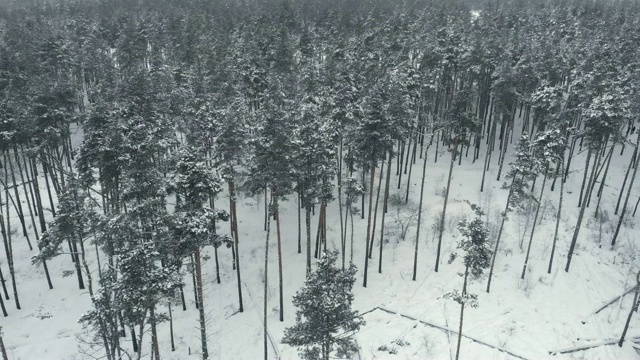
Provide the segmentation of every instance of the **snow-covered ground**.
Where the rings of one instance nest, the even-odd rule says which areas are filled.
[[[497,258],[491,293],[486,293],[486,277],[470,283],[470,292],[478,294],[479,308],[465,310],[463,334],[486,344],[463,338],[461,359],[582,359],[634,359],[639,357],[628,340],[621,349],[615,344],[564,354],[549,355],[553,351],[619,338],[632,300],[632,293],[593,316],[595,310],[633,284],[638,266],[638,230],[630,213],[614,250],[609,245],[618,216],[612,214],[632,149],[629,145],[622,156],[615,150],[600,209],[608,211],[609,219],[601,225],[594,219],[595,195],[585,217],[570,272],[564,272],[566,256],[578,211],[577,204],[585,161],[585,153],[574,157],[566,186],[559,240],[552,273],[546,274],[558,202],[559,182],[552,193],[548,181],[525,280],[520,280],[529,232],[521,249],[520,242],[526,222],[526,215],[510,214]],[[443,153],[435,164],[433,146],[429,155],[416,282],[411,280],[416,229],[413,223],[403,241],[398,233],[398,223],[415,212],[420,189],[421,160],[412,169],[410,205],[390,206],[387,216],[382,275],[377,272],[379,229],[376,234],[367,287],[362,286],[366,221],[355,216],[354,262],[358,267],[354,307],[362,313],[367,323],[355,337],[360,348],[359,359],[448,359],[455,354],[456,336],[432,325],[458,330],[459,304],[443,298],[444,294],[462,286],[460,258],[449,265],[447,261],[457,242],[455,224],[471,212],[463,200],[473,201],[483,208],[492,227],[499,225],[499,214],[505,206],[507,191],[501,188],[503,180],[497,181],[497,151],[487,176],[484,192],[479,193],[484,150],[475,165],[466,157],[454,169],[439,273],[434,272],[437,237],[433,227],[441,211],[448,167],[448,153]],[[82,341],[91,339],[78,322],[79,317],[91,307],[88,292],[78,290],[75,275],[62,276],[74,267],[67,254],[48,262],[55,289],[48,289],[42,268],[31,265],[31,258],[37,251],[30,251],[19,230],[13,236],[16,271],[22,310],[16,310],[13,300],[5,301],[10,317],[0,319],[9,358],[22,360],[88,359],[101,354],[92,354]],[[213,249],[205,249],[209,259],[204,262],[204,301],[208,318],[209,353],[212,359],[262,359],[262,315],[264,260],[263,199],[240,195],[239,200],[240,253],[245,311],[238,314],[236,277],[231,268],[231,251],[225,248],[220,249],[222,284],[216,284]],[[305,253],[297,254],[297,204],[293,198],[283,204],[281,213],[284,269],[285,322],[278,322],[278,282],[276,240],[270,241],[269,296],[269,331],[273,344],[270,358],[298,359],[296,349],[280,343],[285,328],[294,322],[296,312],[290,300],[305,279]],[[185,276],[186,312],[177,302],[172,306],[176,351],[171,352],[168,322],[159,325],[160,353],[162,359],[199,359],[198,313],[195,308],[191,276]],[[328,246],[338,248],[340,228],[337,201],[328,207]],[[637,315],[631,322],[627,339],[640,336],[640,319]],[[3,254],[0,265],[10,291],[9,271]],[[89,265],[97,278],[95,255],[91,245]],[[146,336],[143,350],[148,358],[150,336]],[[391,194],[396,193],[397,178],[392,176]],[[12,230],[17,230],[19,222],[14,211]],[[634,206],[638,192],[634,191],[630,207]],[[220,231],[228,231],[228,224],[220,224]],[[128,333],[124,343],[130,348],[130,338]],[[540,179],[535,191],[540,191]]]

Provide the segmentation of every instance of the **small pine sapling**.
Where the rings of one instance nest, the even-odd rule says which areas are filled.
[[[297,292],[293,299],[293,304],[297,307],[296,318],[296,324],[286,329],[282,343],[300,348],[300,358],[308,360],[328,360],[330,353],[335,352],[336,356],[343,358],[357,350],[356,344],[351,337],[356,333],[364,322],[351,307],[353,299],[352,289],[355,282],[356,267],[352,263],[346,270],[336,267],[338,252],[327,252],[318,262],[317,268],[307,277],[304,287]]]
[[[457,228],[461,232],[462,238],[458,244],[458,249],[464,250],[463,260],[465,267],[465,273],[460,275],[464,277],[463,283],[462,294],[455,290],[445,295],[445,298],[452,299],[461,305],[460,318],[456,356],[456,360],[459,359],[460,348],[462,332],[464,309],[466,304],[474,308],[478,306],[477,299],[477,295],[468,293],[467,289],[469,273],[474,278],[480,277],[489,266],[491,257],[491,251],[489,247],[488,236],[489,232],[482,218],[485,214],[476,204],[472,204],[467,201],[476,216],[472,221],[463,220],[459,222]],[[449,263],[453,262],[458,255],[454,252],[450,257]]]

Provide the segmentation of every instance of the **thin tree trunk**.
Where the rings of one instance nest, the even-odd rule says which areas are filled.
[[[47,168],[45,163],[42,159],[43,174],[45,181],[46,188],[50,205],[51,212],[54,218],[56,217],[55,205],[52,194],[50,186],[49,178]],[[37,166],[34,159],[34,167]]]
[[[218,251],[218,247],[216,246],[214,246],[214,259],[215,263],[216,279],[217,284],[220,284],[221,282],[220,273],[219,260]]]
[[[25,155],[23,147],[21,147],[22,153],[22,160],[24,164],[24,170],[26,175],[29,192],[35,215],[38,216],[39,214],[35,195],[34,194],[34,190],[38,190],[37,183],[37,179],[34,178],[33,173],[33,169],[31,169],[31,160],[27,161],[27,156]],[[14,151],[17,151],[17,148],[14,148]]]
[[[269,248],[270,226],[270,218],[267,213],[266,234],[265,251],[264,274],[264,291],[263,314],[263,337],[264,355],[264,359],[267,360],[268,358],[268,315],[267,303],[268,291],[268,262]]]
[[[4,218],[2,213],[2,209],[1,205],[3,205],[1,197],[0,198],[0,228],[6,253],[7,261],[9,268],[13,291],[15,304],[17,309],[21,309],[17,290],[17,286],[16,282],[11,240],[11,229],[5,227]],[[9,221],[9,207],[8,201],[6,204],[7,218]],[[9,190],[5,189],[5,193]],[[7,226],[10,224],[8,220]],[[9,299],[7,295],[7,300]],[[3,283],[4,286],[4,280]]]
[[[559,197],[558,210],[556,218],[556,222],[554,234],[551,251],[550,259],[548,267],[548,274],[551,273],[554,256],[557,242],[558,238],[559,228],[561,217],[562,206],[563,202],[564,186],[564,182],[561,178],[560,185],[560,193]],[[561,174],[563,174],[564,168],[564,159],[562,159],[560,164],[561,168]]]
[[[360,210],[361,215],[361,219],[363,220],[365,215],[364,213],[365,205],[365,199],[366,191],[363,191],[361,197],[361,212]],[[362,176],[362,184],[361,184],[363,189],[366,189],[365,178],[365,170],[364,165],[363,163]],[[369,190],[370,193],[373,192],[373,187],[370,187]],[[366,250],[365,253],[366,255]]]
[[[451,154],[451,158],[448,175],[447,186],[445,192],[444,202],[443,207],[442,214],[440,219],[439,234],[437,247],[435,268],[435,272],[438,272],[441,248],[445,224],[445,219],[447,206],[449,195],[453,169],[456,158],[457,146],[456,144],[453,149]]]
[[[18,154],[17,146],[14,145],[14,155],[22,183],[26,201],[31,221],[32,226],[36,237],[36,243],[39,239],[39,236],[32,207],[32,203],[29,199],[29,193],[33,194],[31,188],[25,180],[25,176],[23,171],[23,167],[21,164]],[[27,173],[27,180],[28,178],[28,171]],[[28,182],[30,183],[30,179]],[[48,276],[48,270],[47,273]]]
[[[202,358],[207,360],[208,356],[207,342],[206,329],[206,322],[204,306],[203,295],[202,271],[201,266],[201,261],[200,248],[196,247],[194,256],[195,258],[196,283],[198,307],[199,313],[199,319],[201,340]]]
[[[6,281],[0,267],[0,282],[2,285],[3,292],[6,300],[8,300],[10,299],[8,291],[6,285]]]
[[[277,195],[273,195],[274,206],[276,226],[278,257],[279,284],[279,319],[282,323],[284,321],[283,312],[283,280],[282,249],[281,242],[280,219],[278,200]]]
[[[375,162],[372,162],[371,165],[370,181],[369,202],[366,239],[366,243],[364,255],[365,255],[364,273],[363,280],[363,287],[367,286],[368,265],[369,259],[368,252],[371,235],[372,216],[373,194],[375,174],[375,170],[376,166]]]
[[[480,192],[483,192],[486,175],[487,170],[488,170],[490,158],[491,157],[492,147],[495,140],[495,124],[494,124],[491,130],[491,134],[489,136],[486,152],[485,156],[485,160],[483,168],[483,172],[482,176]]]
[[[157,327],[155,315],[155,305],[152,305],[150,311],[150,321],[152,333],[152,345],[156,360],[160,360],[159,346],[157,332]]]
[[[547,178],[548,169],[549,165],[548,166],[548,162],[545,167],[544,175],[540,193],[538,200],[536,204],[536,210],[528,244],[527,250],[524,263],[523,268],[521,275],[521,279],[524,279],[528,263],[531,248],[537,222],[538,214],[539,216],[540,205],[542,200],[546,182]]]
[[[581,205],[578,217],[577,222],[574,228],[574,232],[570,246],[567,258],[567,262],[565,268],[565,272],[568,272],[577,241],[584,214],[586,207],[586,201],[583,201]],[[593,184],[589,184],[589,189],[588,187],[587,192],[591,191],[590,187],[591,188]]]
[[[264,208],[265,206],[264,213],[264,228],[265,232],[267,230],[268,214],[269,210],[268,209],[267,190],[266,186],[265,188],[264,197]]]
[[[425,153],[423,160],[422,182],[421,182],[419,203],[417,224],[415,245],[414,256],[413,270],[412,279],[414,281],[416,280],[417,272],[418,248],[419,248],[419,238],[421,226],[422,212],[424,195],[424,191],[426,174],[427,157]],[[426,152],[428,152],[428,145]]]
[[[1,327],[0,329],[0,353],[2,356],[2,360],[8,360],[8,356],[6,351],[3,339],[3,335]]]
[[[171,301],[167,303],[169,314],[169,325],[170,337],[171,351],[174,352],[175,350],[174,332],[173,325],[173,319],[172,314]]]
[[[627,169],[625,175],[622,186],[621,186],[614,214],[617,215],[619,210],[620,203],[624,192],[630,171],[633,166],[636,157],[638,152],[638,148],[636,148],[633,153]]]
[[[605,157],[603,164],[597,172],[594,180],[594,185],[592,189],[592,192],[587,195],[587,207],[589,207],[593,191],[595,188],[595,183],[600,176],[600,174],[604,167],[604,172],[603,177],[601,181],[596,196],[600,197],[601,192],[608,171],[609,165],[615,145],[612,145],[608,153]],[[597,213],[597,206],[596,211]]]
[[[391,166],[392,153],[389,151],[388,158],[387,171],[385,185],[385,189],[383,199],[383,209],[381,223],[380,239],[379,254],[379,263],[378,272],[382,274],[382,259],[384,239],[385,221],[385,216],[387,211],[389,191],[390,184]],[[424,159],[426,159],[426,154],[424,154]]]
[[[504,163],[504,160],[506,156],[509,142],[507,139],[511,130],[511,128],[510,124],[508,124],[503,135],[504,139],[502,139],[503,143],[501,150],[499,162],[499,167],[497,177],[497,181],[500,181],[502,171]]]
[[[220,272],[219,260],[218,247],[214,245],[214,257],[216,276],[216,281],[219,285],[221,283]],[[214,198],[212,193],[209,194],[210,206],[211,209],[215,209],[215,203]],[[212,232],[214,235],[217,234],[217,226],[215,218],[213,220]],[[231,214],[229,221],[233,224],[233,219]],[[233,235],[233,226],[231,234],[233,240],[235,238]]]
[[[345,261],[346,241],[346,237],[345,220],[343,221],[342,183],[342,173],[343,145],[343,141],[341,137],[337,161],[338,165],[337,173],[338,197],[339,212],[340,222],[340,234],[342,257],[342,269],[345,269]],[[307,276],[310,271],[310,256],[307,259],[308,262],[307,267]],[[308,237],[310,237],[309,229],[307,230]],[[309,226],[307,221],[307,226]]]
[[[132,325],[130,325],[131,336],[132,342],[132,347],[134,352],[138,353],[139,351],[138,344],[135,331],[135,327]]]
[[[369,251],[369,257],[371,260],[374,245],[375,233],[376,229],[379,199],[382,185],[382,181],[384,173],[383,172],[385,164],[382,160],[377,190],[376,199],[374,208],[373,223],[371,235],[370,247],[368,251]]]
[[[307,240],[306,245],[306,253],[307,251],[306,260],[306,275],[308,276],[311,271],[311,207],[308,203],[305,207],[305,218],[306,236]],[[345,250],[345,246],[343,241],[342,252],[343,266],[344,268]]]
[[[195,273],[195,264],[194,260],[193,255],[190,255],[191,269],[190,273],[191,272],[193,286],[194,298],[194,302],[197,310],[198,308],[199,310],[199,303],[197,289],[197,283]]]
[[[297,195],[298,195],[297,200],[297,220],[298,240],[298,254],[302,253],[302,241],[301,220],[301,199],[300,190],[298,190]]]
[[[571,162],[575,149],[575,145],[577,141],[578,137],[574,137],[572,140],[571,145],[569,152],[569,156],[568,156],[566,165],[563,177],[563,181],[566,182],[569,173]]]
[[[499,245],[503,231],[505,222],[507,218],[507,214],[509,210],[509,205],[514,188],[515,179],[519,174],[516,172],[513,177],[512,182],[510,186],[504,212],[503,211],[501,223],[496,241],[492,255],[492,257],[490,269],[486,291],[489,293],[492,279],[493,271],[499,247]]]
[[[9,162],[11,176],[13,184],[15,200],[16,210],[18,213],[19,218],[22,228],[23,235],[26,239],[30,250],[33,250],[26,227],[26,224],[23,209],[21,204],[19,192],[13,165],[13,163],[10,158],[5,155],[5,163]],[[5,154],[9,152],[8,149]]]
[[[463,296],[463,301],[461,301],[460,319],[459,324],[458,338],[457,342],[456,355],[455,359],[458,360],[459,358],[461,344],[463,324],[464,308],[465,308],[464,297],[466,295],[467,291],[467,283],[469,270],[468,266],[466,267],[465,268],[465,272],[464,276],[462,296]]]
[[[620,339],[618,343],[619,347],[622,347],[624,341],[633,313],[637,311],[639,303],[638,301],[640,294],[640,273],[639,271],[636,277],[637,281],[635,293],[632,305],[630,310],[622,333]]]
[[[232,216],[232,233],[234,241],[235,250],[236,258],[236,266],[237,286],[238,290],[239,312],[243,312],[243,300],[241,282],[240,262],[239,245],[239,235],[238,226],[237,207],[236,200],[235,183],[233,177],[228,180],[229,195],[230,197],[230,208]],[[233,168],[231,168],[231,172],[233,173]]]
[[[37,167],[35,163],[35,160],[31,159],[30,164],[32,175],[36,205],[37,212],[39,217],[41,230],[42,233],[46,232],[46,224],[44,216],[42,200],[38,180],[38,176]]]
[[[4,317],[7,317],[8,315],[2,296],[0,296],[0,306]]]
[[[580,197],[578,200],[578,207],[580,207],[582,201],[587,202],[587,198],[589,197],[589,192],[584,193],[584,184],[587,179],[587,173],[589,169],[589,159],[591,156],[591,150],[587,154],[587,164],[584,170],[584,177],[582,180],[582,185],[580,188]],[[595,183],[596,171],[598,168],[598,161],[600,161],[600,156],[601,152],[599,148],[597,151],[596,158],[591,169],[591,175],[589,175],[589,180],[587,183],[587,189],[593,190],[594,186],[591,185],[592,182]]]
[[[613,149],[614,149],[615,145],[614,144],[611,149],[609,154],[602,180],[599,187],[597,194],[598,199],[594,213],[594,216],[597,217],[598,215],[599,207],[601,202],[602,196],[603,191],[608,173],[609,167],[611,162]]]
[[[409,165],[409,171],[407,177],[407,186],[405,198],[405,204],[407,204],[408,203],[409,195],[411,180],[411,176],[412,172],[413,162]],[[412,152],[414,159],[417,147],[417,139],[414,142],[414,147]],[[416,137],[417,138],[417,134]]]
[[[140,360],[141,360],[142,352],[143,341],[145,320],[143,315],[139,327],[140,336],[139,334],[138,343],[139,347],[138,348],[138,355],[137,359]],[[146,311],[144,315],[146,316]]]

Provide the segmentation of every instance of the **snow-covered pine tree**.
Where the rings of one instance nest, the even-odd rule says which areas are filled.
[[[283,200],[292,192],[296,173],[293,160],[295,154],[292,135],[295,131],[290,111],[291,103],[285,99],[278,89],[273,87],[274,96],[264,103],[259,112],[262,122],[259,127],[259,135],[250,141],[253,153],[249,163],[249,175],[245,185],[246,189],[252,194],[259,194],[270,190],[272,206],[270,210],[276,222],[276,227],[278,248],[279,294],[280,321],[284,321],[283,270],[282,260],[279,205],[279,201]]]
[[[463,259],[465,267],[462,294],[455,290],[445,295],[445,297],[450,298],[457,302],[461,305],[460,319],[456,355],[456,360],[459,359],[463,323],[464,309],[466,304],[474,308],[478,306],[477,301],[477,295],[468,293],[467,289],[468,285],[468,277],[471,272],[472,278],[477,278],[482,275],[485,269],[489,267],[491,256],[491,250],[489,249],[488,230],[485,224],[482,220],[484,213],[478,206],[467,201],[475,214],[475,219],[469,221],[465,219],[458,223],[457,228],[461,232],[462,238],[458,244],[458,249],[464,250]],[[453,253],[450,258],[449,263],[453,262],[457,254]]]
[[[355,281],[356,266],[352,264],[346,269],[340,269],[335,265],[338,252],[326,252],[318,262],[318,267],[307,277],[304,287],[297,292],[293,299],[293,303],[298,309],[296,313],[296,324],[286,329],[282,343],[297,347],[301,350],[300,357],[306,360],[328,360],[332,352],[338,357],[346,357],[358,349],[351,336],[357,332],[364,322],[358,315],[357,311],[350,310],[353,299],[352,289]]]
[[[222,190],[221,181],[213,171],[206,164],[203,150],[187,146],[179,151],[174,178],[175,191],[183,198],[175,212],[176,220],[175,232],[179,242],[177,247],[182,253],[176,254],[180,259],[192,255],[195,260],[196,287],[199,316],[202,358],[207,359],[209,355],[207,344],[206,323],[203,294],[202,270],[200,248],[212,242],[216,248],[224,242],[231,247],[233,243],[232,238],[217,235],[214,228],[217,220],[228,220],[228,214],[223,211],[216,211],[204,206],[209,196],[218,194]]]
[[[307,246],[307,273],[311,272],[311,234],[310,223],[312,207],[319,202],[321,207],[320,215],[326,214],[325,208],[333,198],[333,179],[336,168],[336,156],[335,152],[337,139],[337,131],[333,120],[321,116],[322,106],[321,99],[313,95],[308,95],[303,99],[301,104],[302,120],[296,132],[296,156],[295,160],[298,168],[297,175],[297,183],[302,196],[302,204],[305,210],[305,215]],[[323,219],[320,219],[319,227],[327,223]],[[320,251],[316,247],[316,254]]]

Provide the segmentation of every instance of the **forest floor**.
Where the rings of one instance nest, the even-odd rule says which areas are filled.
[[[548,180],[532,247],[530,264],[524,280],[520,278],[534,211],[510,213],[497,257],[491,292],[486,293],[487,276],[471,282],[469,291],[478,295],[479,308],[466,308],[463,334],[478,341],[462,338],[461,359],[640,359],[628,340],[621,349],[617,344],[598,346],[590,350],[551,355],[555,351],[619,338],[632,302],[632,293],[595,315],[595,310],[634,284],[637,269],[639,229],[631,213],[639,192],[634,190],[628,216],[614,250],[609,246],[618,216],[612,214],[632,150],[629,145],[622,156],[617,146],[600,205],[608,214],[608,220],[596,221],[593,212],[597,199],[595,192],[585,218],[569,273],[564,272],[566,257],[578,212],[577,202],[585,163],[585,151],[573,159],[565,191],[559,239],[551,275],[547,273],[560,187],[558,182],[553,193]],[[454,166],[439,272],[434,272],[437,237],[434,225],[441,213],[450,155],[442,150],[436,164],[432,146],[429,153],[416,281],[411,281],[422,165],[420,158],[412,168],[409,204],[402,204],[407,177],[403,175],[401,190],[397,190],[397,177],[392,176],[391,195],[395,199],[387,212],[382,274],[378,273],[379,229],[376,233],[367,287],[362,286],[367,220],[355,215],[353,261],[358,267],[354,308],[363,314],[366,323],[356,335],[360,359],[450,359],[455,353],[457,335],[438,328],[458,329],[460,306],[442,295],[462,286],[460,258],[448,265],[449,254],[455,251],[457,240],[456,222],[472,213],[464,199],[480,205],[486,213],[492,233],[496,233],[507,195],[502,186],[510,157],[506,158],[502,181],[497,181],[497,150],[487,175],[484,192],[479,192],[484,156],[472,164],[470,158],[462,158],[462,166]],[[0,320],[9,357],[14,360],[81,359],[100,358],[85,344],[93,338],[77,321],[91,306],[87,290],[79,290],[70,257],[65,254],[49,262],[54,289],[48,289],[42,267],[31,266],[31,257],[37,253],[29,250],[19,228],[18,218],[14,215],[12,222],[16,275],[22,310],[16,310],[13,300],[5,301],[10,316]],[[263,357],[262,313],[265,240],[263,197],[253,198],[239,194],[238,208],[244,313],[238,313],[237,284],[229,248],[219,248],[221,284],[216,284],[213,248],[206,248],[204,267],[204,299],[208,320],[207,329],[210,359],[259,359]],[[297,350],[280,343],[285,329],[296,321],[292,297],[303,284],[305,276],[305,242],[303,222],[303,252],[298,254],[298,216],[296,199],[292,198],[281,206],[284,282],[284,322],[278,322],[278,287],[277,246],[273,226],[269,249],[269,310],[270,358],[298,359]],[[172,305],[176,351],[171,351],[168,321],[159,325],[160,353],[163,359],[200,359],[200,336],[190,274],[185,274],[187,310],[183,311],[180,302]],[[336,201],[328,207],[328,248],[339,249],[340,220]],[[629,328],[628,339],[640,336],[640,317],[635,316]],[[94,246],[87,246],[94,280],[98,278]],[[0,264],[10,292],[8,265],[3,256]],[[143,353],[148,359],[150,334],[145,334]],[[132,355],[130,335],[122,341]],[[217,202],[218,206],[228,206],[224,193]],[[318,218],[314,215],[312,229],[314,241]],[[219,232],[228,231],[228,224],[221,223]],[[541,179],[537,179],[536,193],[540,190]],[[403,238],[401,229],[409,228]]]

